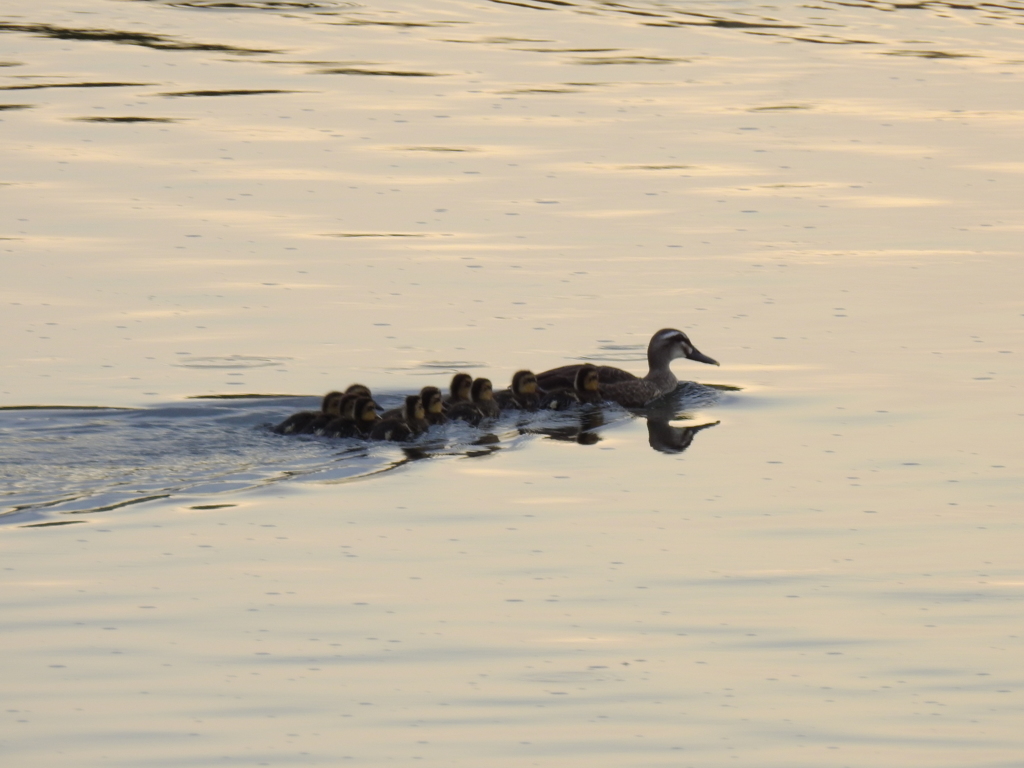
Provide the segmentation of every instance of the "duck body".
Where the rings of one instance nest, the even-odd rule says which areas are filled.
[[[698,351],[683,332],[675,329],[662,329],[653,335],[649,343],[647,352],[649,371],[642,379],[627,371],[609,366],[595,366],[602,396],[625,407],[641,407],[675,390],[679,382],[669,366],[673,360],[682,357],[707,364],[720,365],[717,361]],[[567,365],[538,374],[540,385],[546,389],[567,385],[574,387],[576,374],[583,365]]]

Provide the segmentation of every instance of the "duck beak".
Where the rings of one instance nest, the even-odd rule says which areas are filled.
[[[696,348],[692,348],[691,354],[686,355],[687,358],[695,361],[718,366],[720,365],[717,361],[699,352]]]

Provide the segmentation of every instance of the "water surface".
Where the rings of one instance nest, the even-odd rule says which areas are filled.
[[[0,452],[5,698],[0,747],[20,765],[376,765],[418,761],[467,766],[1009,766],[1021,763],[1021,417],[1021,83],[1020,3],[476,2],[52,2],[0,10],[0,319]],[[659,327],[680,327],[721,369],[676,361],[679,378],[740,389],[675,402],[653,420],[612,408],[600,426],[558,416],[532,430],[510,420],[491,433],[448,431],[412,447],[277,438],[260,427],[356,380],[391,398],[466,370],[504,384],[515,370],[587,359],[643,371],[643,348]]]

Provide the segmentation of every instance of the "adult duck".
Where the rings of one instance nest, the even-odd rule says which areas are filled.
[[[695,348],[685,333],[676,329],[662,329],[654,334],[649,343],[647,353],[649,372],[642,378],[622,369],[609,366],[596,366],[601,392],[605,399],[616,402],[625,407],[643,407],[654,400],[675,390],[679,382],[669,366],[676,358],[684,358],[708,364],[719,365],[717,361],[705,355]],[[578,364],[564,366],[541,373],[537,378],[543,389],[574,388],[576,375],[582,366]]]

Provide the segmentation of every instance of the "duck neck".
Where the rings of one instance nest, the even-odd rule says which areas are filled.
[[[656,384],[662,389],[666,391],[673,389],[678,384],[678,380],[671,370],[670,366],[671,360],[659,355],[652,353],[649,349],[648,353],[649,373],[643,378]]]

